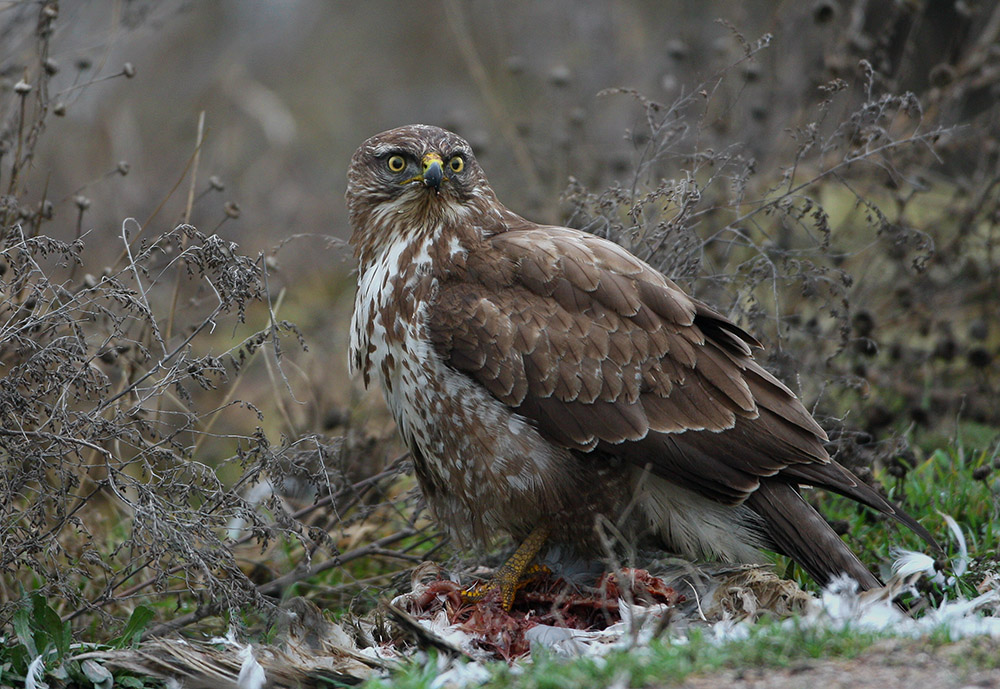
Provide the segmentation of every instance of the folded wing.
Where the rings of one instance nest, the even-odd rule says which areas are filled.
[[[758,341],[726,318],[685,293],[658,272],[613,243],[572,229],[527,225],[491,237],[493,260],[441,284],[427,320],[436,351],[453,367],[471,376],[495,397],[533,422],[547,440],[577,452],[599,452],[619,456],[719,503],[740,504],[759,491],[748,505],[766,519],[774,547],[797,559],[822,582],[832,574],[815,563],[824,559],[814,553],[795,553],[799,539],[791,529],[805,508],[826,524],[797,494],[799,483],[826,487],[896,517],[933,543],[927,531],[830,458],[824,447],[825,433],[790,390],[759,365],[751,355]],[[828,569],[842,572],[843,564],[836,560]],[[834,537],[851,559],[857,559]]]

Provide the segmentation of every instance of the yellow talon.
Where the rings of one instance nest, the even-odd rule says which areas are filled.
[[[525,579],[532,575],[549,571],[543,565],[532,565],[532,562],[548,538],[549,530],[546,526],[539,526],[533,531],[502,566],[497,570],[489,581],[475,583],[462,592],[462,600],[467,603],[474,603],[482,600],[493,591],[499,591],[500,603],[504,610],[510,610],[517,591],[523,584]]]

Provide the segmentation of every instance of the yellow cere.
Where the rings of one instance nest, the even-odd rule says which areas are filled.
[[[427,154],[423,156],[422,163],[423,170],[427,170],[433,162],[437,162],[443,166],[443,161],[441,155],[435,152]]]

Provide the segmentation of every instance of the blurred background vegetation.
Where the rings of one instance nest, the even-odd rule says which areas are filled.
[[[379,392],[365,392],[346,375],[347,328],[355,287],[343,198],[348,158],[365,137],[394,126],[423,121],[455,130],[469,140],[503,203],[532,220],[567,223],[613,237],[759,334],[768,347],[764,361],[800,392],[828,428],[840,459],[865,474],[904,479],[910,470],[957,447],[986,497],[975,525],[996,521],[997,439],[1000,426],[1000,121],[1000,12],[994,3],[877,0],[617,2],[450,0],[438,3],[324,3],[287,0],[48,2],[0,1],[0,176],[3,274],[0,526],[0,625],[21,609],[24,591],[40,591],[64,621],[97,635],[102,614],[119,624],[136,604],[156,603],[159,622],[182,624],[304,593],[336,608],[438,550],[442,539],[422,515]],[[932,514],[936,504],[906,505],[917,514]]]

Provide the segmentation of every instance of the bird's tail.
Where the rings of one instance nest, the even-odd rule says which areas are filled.
[[[860,561],[818,512],[807,503],[792,485],[779,481],[762,480],[759,488],[748,497],[745,504],[762,518],[765,535],[775,551],[788,556],[797,562],[821,585],[825,585],[838,575],[846,573],[857,581],[862,590],[878,587],[881,583]]]

